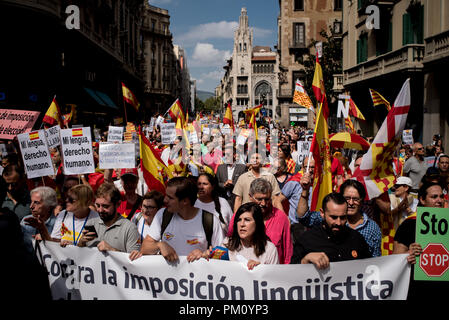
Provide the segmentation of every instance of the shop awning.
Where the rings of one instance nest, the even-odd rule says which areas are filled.
[[[100,91],[99,91],[84,87],[84,90],[99,104],[103,106],[104,106],[119,110],[118,109],[118,108],[114,102],[112,100],[107,94]]]

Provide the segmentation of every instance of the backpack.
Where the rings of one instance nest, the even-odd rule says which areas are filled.
[[[211,245],[213,230],[213,214],[205,210],[200,209],[203,211],[202,220],[203,228],[205,232],[208,245],[207,246],[208,249]],[[166,228],[170,222],[173,216],[173,213],[169,212],[165,209],[164,208],[161,226],[161,239],[164,232]]]

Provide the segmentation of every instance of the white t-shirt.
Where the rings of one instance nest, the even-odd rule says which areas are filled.
[[[86,218],[79,219],[75,217],[75,220],[73,213],[68,211],[67,212],[63,210],[57,216],[51,236],[53,238],[74,242],[78,242],[82,231],[85,224],[93,224],[89,222],[93,219],[99,217],[98,212],[91,210],[89,214]]]
[[[164,232],[161,240],[161,227],[164,209],[164,208],[159,210],[154,218],[149,230],[149,236],[156,241],[162,240],[171,246],[179,256],[186,256],[195,249],[198,249],[204,251],[208,249],[206,235],[203,228],[202,217],[203,212],[199,208],[197,215],[193,218],[189,220],[185,220],[176,213],[173,215],[171,220]],[[211,246],[220,246],[224,238],[219,220],[214,215],[213,232],[211,242]]]
[[[241,247],[239,251],[233,251],[229,250],[229,257],[230,261],[237,261],[241,262],[245,264],[250,260],[258,261],[262,264],[279,264],[279,258],[277,248],[272,242],[268,241],[265,247],[265,252],[257,258],[253,247]],[[228,239],[226,239],[225,242],[226,244]]]
[[[221,197],[219,197],[219,201],[221,209],[221,213],[223,218],[225,222],[225,225],[221,224],[223,230],[225,235],[226,235],[229,227],[229,224],[233,215],[233,212],[227,200]],[[194,206],[197,208],[205,210],[212,213],[218,218],[219,218],[219,214],[218,213],[215,209],[215,203],[214,201],[207,203],[201,201],[201,200],[197,199]]]
[[[150,225],[149,225],[145,223],[145,219],[143,217],[138,221],[137,226],[137,228],[140,236],[140,240],[141,239],[143,243],[143,240],[147,237],[145,236],[150,235],[149,233]]]

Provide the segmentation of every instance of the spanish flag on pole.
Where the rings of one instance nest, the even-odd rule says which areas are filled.
[[[356,105],[352,99],[349,99],[349,111],[350,115],[351,115],[359,119],[364,120],[365,120],[365,118]]]
[[[223,124],[229,124],[233,131],[235,130],[234,125],[233,115],[230,102],[228,103],[225,114],[223,118]]]
[[[172,176],[168,169],[158,154],[154,149],[149,141],[139,129],[140,150],[140,154],[141,168],[143,173],[144,179],[147,185],[150,190],[157,190],[164,194],[165,194],[165,182],[170,178],[172,178]]]
[[[124,101],[125,101],[130,104],[138,111],[140,104],[133,93],[127,88],[123,82],[122,83],[122,89],[123,97]]]
[[[262,104],[259,105],[253,108],[242,111],[245,113],[247,119],[249,119],[249,128],[254,129],[255,133],[255,138],[258,139],[257,125],[256,122],[256,116],[260,110],[262,106]]]
[[[59,106],[56,101],[56,95],[52,100],[51,104],[43,118],[43,122],[48,124],[51,126],[56,125],[54,124],[59,124],[62,129],[63,127],[63,120],[61,116],[61,112]]]
[[[178,98],[176,100],[168,110],[167,112],[168,112],[173,122],[177,122],[177,119],[180,118],[181,120],[181,124],[183,125],[185,121],[185,117],[182,108],[181,104]]]
[[[313,80],[312,84],[312,88],[317,101],[319,105],[323,104],[324,107],[322,111],[326,113],[324,115],[326,119],[326,122],[329,114],[329,113],[327,100],[325,90],[324,80],[323,75],[322,68],[319,61],[319,57],[317,53],[316,60],[315,71]]]

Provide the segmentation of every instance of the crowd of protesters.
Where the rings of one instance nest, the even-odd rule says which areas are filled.
[[[185,255],[188,261],[218,257],[245,263],[250,270],[260,264],[312,263],[319,269],[327,268],[331,262],[381,256],[382,231],[381,222],[384,216],[393,217],[395,235],[393,248],[389,254],[409,253],[408,262],[414,264],[422,249],[415,239],[412,218],[418,206],[448,207],[449,156],[444,153],[440,136],[435,134],[433,144],[424,148],[421,143],[399,146],[392,160],[396,179],[395,185],[387,192],[375,199],[367,200],[365,186],[351,177],[362,161],[363,152],[345,149],[332,149],[333,190],[323,201],[320,212],[309,211],[313,184],[315,162],[312,157],[301,157],[298,152],[298,142],[311,140],[313,130],[298,126],[279,129],[275,138],[269,128],[259,127],[259,134],[268,133],[264,146],[252,152],[247,145],[239,147],[234,136],[230,142],[212,135],[202,135],[200,143],[193,147],[186,166],[168,166],[178,155],[174,144],[181,142],[182,136],[172,145],[162,145],[160,130],[156,127],[145,133],[158,155],[172,171],[174,178],[167,181],[165,193],[153,190],[146,185],[139,163],[135,169],[102,170],[98,168],[98,143],[106,140],[105,133],[93,146],[97,167],[95,173],[71,176],[63,175],[59,148],[50,151],[56,170],[55,176],[27,179],[19,150],[3,156],[2,165],[0,221],[3,251],[22,258],[13,259],[16,266],[23,262],[35,266],[32,239],[58,242],[62,246],[96,247],[101,251],[118,251],[128,253],[131,260],[140,259],[143,255],[160,254],[168,261],[174,261]],[[30,284],[45,286],[41,271]],[[346,254],[357,249],[358,255]],[[6,239],[6,230],[13,234]],[[427,162],[428,157],[434,157],[432,163]],[[420,295],[414,290],[412,298]],[[231,148],[231,154],[223,151]]]

